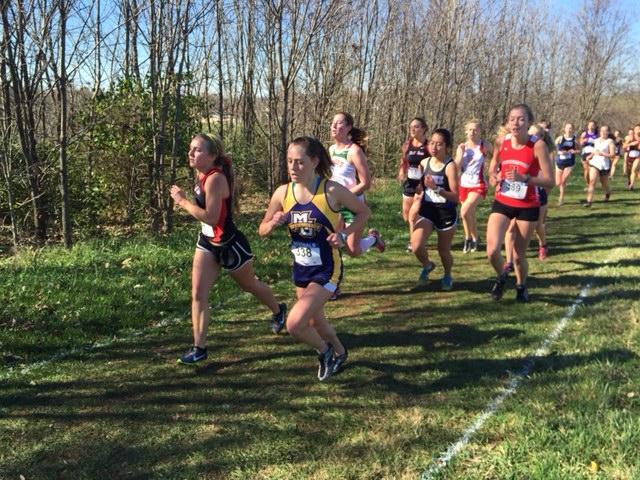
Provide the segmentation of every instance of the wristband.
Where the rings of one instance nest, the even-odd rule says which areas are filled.
[[[336,235],[341,239],[342,245],[345,245],[346,243],[347,235],[344,231],[336,233],[338,234]]]

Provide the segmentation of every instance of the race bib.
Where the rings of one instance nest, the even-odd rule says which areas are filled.
[[[592,159],[590,160],[589,165],[593,166],[599,170],[606,170],[610,168],[610,163],[608,158],[600,155],[594,155]]]
[[[320,248],[312,244],[300,243],[293,243],[291,246],[291,251],[294,257],[294,260],[296,264],[307,267],[310,266],[317,266],[322,265],[320,252]]]
[[[640,156],[640,150],[630,150],[628,154],[629,158],[639,158]]]
[[[468,188],[478,186],[479,183],[477,178],[477,174],[474,175],[472,172],[469,172],[465,171],[461,176],[461,185]]]
[[[201,222],[201,231],[204,236],[209,237],[214,237],[214,232],[213,227],[203,222]]]
[[[527,193],[528,186],[526,183],[517,181],[510,181],[505,179],[501,181],[500,188],[500,193],[505,196],[516,199],[521,200],[525,198]]]
[[[415,167],[409,167],[408,172],[408,178],[414,180],[420,180],[422,177],[422,173],[419,168]]]
[[[558,157],[559,157],[560,160],[568,160],[572,158],[572,154],[570,153],[559,153]]]
[[[435,192],[434,190],[428,188],[426,189],[425,190],[425,201],[428,201],[434,203],[446,203],[447,200],[442,196]]]
[[[594,150],[594,146],[588,145],[589,146],[585,146],[582,150],[582,154],[589,154],[593,152]]]

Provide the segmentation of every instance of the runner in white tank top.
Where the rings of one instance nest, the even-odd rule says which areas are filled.
[[[603,189],[605,193],[604,200],[608,201],[611,194],[608,181],[611,165],[611,160],[615,155],[615,146],[613,141],[610,137],[610,129],[606,124],[600,127],[600,136],[594,140],[593,145],[594,150],[587,158],[589,169],[589,182],[586,200],[584,203],[585,208],[591,207],[596,183],[599,177]]]
[[[456,152],[455,161],[458,169],[461,173],[460,177],[459,196],[461,205],[461,216],[463,221],[464,237],[463,253],[476,252],[478,248],[478,238],[476,212],[478,203],[485,198],[487,193],[487,186],[484,174],[484,168],[486,157],[492,153],[492,146],[481,139],[481,124],[477,120],[472,120],[465,125],[467,141],[459,145]]]
[[[366,156],[362,147],[365,141],[366,133],[358,128],[354,127],[353,117],[349,113],[340,112],[333,117],[331,125],[331,135],[335,143],[329,149],[329,153],[332,163],[332,180],[344,186],[364,202],[364,192],[371,187],[371,178]],[[375,229],[369,229],[368,235],[356,243],[347,241],[347,250],[349,254],[356,256],[367,251],[374,246],[380,252],[385,251],[385,244],[379,232]],[[345,225],[352,223],[353,213],[345,208],[340,212]],[[337,290],[331,299],[337,299],[341,292]],[[349,249],[350,245],[354,245],[353,249]]]

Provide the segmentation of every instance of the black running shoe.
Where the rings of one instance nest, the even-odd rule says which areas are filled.
[[[178,363],[188,365],[192,365],[205,360],[209,357],[208,356],[207,349],[194,346],[189,351],[179,358],[177,360]]]
[[[280,303],[279,306],[280,309],[278,313],[272,315],[271,325],[271,329],[273,333],[277,335],[284,328],[286,320],[287,307],[285,303]]]
[[[318,369],[318,378],[321,382],[327,379],[334,373],[334,354],[333,347],[328,343],[327,349],[322,353],[318,355],[319,368]]]
[[[528,302],[529,298],[527,289],[526,285],[516,285],[516,300],[520,302]]]
[[[508,276],[504,273],[497,277],[495,282],[491,290],[491,295],[493,300],[497,301],[501,299],[503,295],[506,282]]]
[[[336,355],[334,358],[333,370],[333,374],[335,374],[339,372],[342,368],[348,357],[348,352],[345,346],[345,350],[344,353],[340,355]]]

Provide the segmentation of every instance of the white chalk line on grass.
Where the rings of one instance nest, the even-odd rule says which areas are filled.
[[[421,480],[432,480],[444,468],[449,464],[454,457],[458,454],[469,444],[471,439],[483,426],[488,419],[494,415],[507,398],[514,394],[522,381],[531,373],[537,358],[547,355],[550,347],[560,336],[568,323],[574,315],[577,309],[588,295],[591,288],[591,281],[580,292],[578,296],[566,313],[558,322],[553,330],[533,354],[525,362],[520,370],[514,375],[501,393],[491,401],[464,432],[460,438],[449,446],[446,451],[433,461],[430,467],[421,474]],[[612,261],[613,255],[596,271],[596,275]]]

